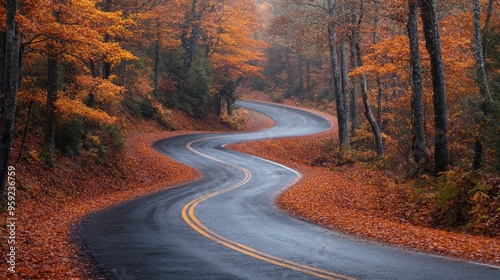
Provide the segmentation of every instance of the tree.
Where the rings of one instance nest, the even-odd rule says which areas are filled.
[[[437,174],[444,171],[448,168],[449,162],[447,135],[447,124],[448,126],[447,115],[446,90],[442,56],[441,43],[441,39],[437,12],[435,0],[420,0],[421,14],[427,51],[430,55],[432,79],[433,90],[434,116],[434,134],[435,162],[434,173]]]
[[[337,3],[333,0],[328,0],[328,5],[327,7],[331,22],[328,25],[328,33],[331,64],[333,75],[336,103],[339,135],[340,153],[341,157],[349,143],[348,112],[347,112],[345,96],[342,88],[341,71],[338,57],[337,44],[337,30],[336,15]]]
[[[412,122],[412,154],[413,160],[420,169],[424,168],[428,160],[428,156],[426,151],[425,132],[423,104],[422,96],[423,94],[422,84],[421,63],[418,35],[418,11],[419,5],[416,0],[408,0],[409,12],[407,28],[408,33],[412,74],[412,95],[411,100]]]
[[[15,17],[18,7],[18,2],[15,0],[7,0],[6,5],[6,29],[5,33],[6,37],[5,42],[4,69],[4,92],[2,124],[0,139],[0,200],[2,200],[5,181],[8,171],[14,128],[15,117],[17,104],[19,60],[19,41],[17,23]]]
[[[368,88],[366,75],[363,73],[361,76],[361,93],[365,110],[364,114],[368,121],[372,130],[375,139],[377,156],[382,159],[385,155],[384,145],[381,134],[380,129],[374,117],[369,100],[368,95]],[[359,41],[356,43],[357,61],[358,66],[362,67],[363,65],[361,50],[360,46]]]
[[[481,13],[481,6],[479,0],[474,0],[473,11],[473,36],[474,52],[476,68],[476,77],[479,89],[481,101],[480,102],[480,111],[484,116],[488,116],[488,107],[492,106],[493,99],[487,78],[484,56],[483,39],[481,35],[481,27],[480,23]],[[473,169],[478,169],[482,167],[483,147],[482,140],[478,137],[475,142],[475,146],[473,164]]]

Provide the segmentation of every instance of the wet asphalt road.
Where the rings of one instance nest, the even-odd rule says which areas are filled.
[[[80,238],[106,277],[113,279],[355,279],[500,279],[500,268],[458,261],[438,256],[407,251],[337,233],[287,215],[273,205],[273,199],[278,192],[298,179],[300,175],[287,167],[225,149],[224,144],[274,137],[281,137],[316,133],[327,129],[331,126],[327,120],[307,112],[273,105],[239,101],[238,105],[269,115],[276,121],[276,126],[263,131],[250,133],[210,134],[185,135],[159,141],[153,146],[157,151],[200,170],[203,175],[202,179],[176,188],[159,192],[117,205],[89,216],[79,226]]]

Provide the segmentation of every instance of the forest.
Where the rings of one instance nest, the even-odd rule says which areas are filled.
[[[6,208],[9,171],[12,166],[31,166],[32,170],[55,170],[69,161],[121,173],[129,133],[137,122],[151,121],[168,131],[184,130],[177,123],[185,118],[205,122],[202,127],[213,121],[235,127],[247,118],[232,107],[237,98],[252,98],[312,108],[337,117],[336,137],[324,140],[319,148],[323,155],[313,160],[312,165],[328,166],[332,170],[360,162],[368,170],[391,171],[385,179],[403,184],[408,197],[405,206],[425,209],[426,226],[494,238],[500,236],[500,34],[500,2],[496,0],[368,0],[35,0],[1,0],[0,13],[0,106],[1,124],[0,147],[0,173],[2,208]],[[58,191],[47,186],[45,193],[60,200]]]
[[[303,104],[312,103],[337,116],[339,137],[332,162],[338,166],[353,161],[367,161],[383,169],[393,170],[395,175],[413,182],[413,188],[437,188],[424,193],[437,197],[434,223],[442,227],[463,228],[496,236],[500,227],[498,201],[499,190],[498,173],[500,166],[500,127],[497,121],[499,116],[499,22],[497,1],[382,1],[266,1],[260,6],[266,28],[267,62],[263,71],[264,78],[258,77],[253,87],[266,92],[276,103],[290,98]]]
[[[123,120],[127,116],[155,119],[168,127],[169,108],[179,109],[190,115],[203,117],[210,113],[220,115],[223,102],[231,105],[234,100],[233,92],[240,79],[258,74],[260,67],[256,64],[263,59],[263,43],[253,38],[257,28],[255,4],[251,1],[183,1],[141,0],[123,1],[106,0],[102,1],[3,1],[2,12],[2,63],[4,75],[1,80],[3,107],[3,166],[7,167],[8,147],[13,134],[21,136],[21,146],[18,154],[11,156],[19,159],[26,153],[36,153],[35,157],[50,167],[57,160],[54,155],[56,150],[73,155],[90,154],[102,160],[121,149]],[[25,147],[25,140],[30,134],[40,136],[39,147]],[[17,131],[13,131],[14,119]]]

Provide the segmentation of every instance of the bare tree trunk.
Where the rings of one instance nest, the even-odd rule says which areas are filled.
[[[377,96],[377,123],[379,127],[380,130],[382,130],[382,111],[383,95],[384,97],[383,91],[383,87],[381,79],[380,73],[377,72],[376,78],[377,82],[378,95]],[[378,24],[379,20],[378,16],[379,4],[379,0],[375,0],[375,17],[373,23],[374,30],[373,37],[373,43],[374,45],[378,43]]]
[[[293,81],[291,65],[290,60],[290,50],[291,49],[287,48],[285,50],[285,58],[284,56],[285,62],[284,60],[285,65],[285,69],[287,77],[288,94],[291,95],[291,91],[293,86]]]
[[[233,114],[233,101],[231,96],[226,96],[226,100],[227,112],[228,116],[232,116]]]
[[[483,43],[481,34],[480,17],[481,13],[480,0],[474,0],[473,23],[473,35],[474,51],[476,63],[476,75],[478,84],[479,84],[481,96],[486,99],[493,101],[492,95],[489,88],[486,71],[483,50]]]
[[[449,164],[449,160],[447,138],[447,115],[446,92],[444,72],[442,59],[441,40],[437,13],[435,0],[420,0],[421,14],[426,45],[427,50],[430,56],[433,89],[434,117],[434,125],[435,133],[434,137],[435,151],[435,165],[434,169],[435,175],[446,170]]]
[[[48,80],[47,91],[46,110],[45,115],[46,120],[45,122],[44,143],[41,155],[44,160],[46,165],[52,166],[54,161],[55,135],[56,123],[55,111],[56,107],[55,104],[57,100],[58,86],[58,60],[57,56],[49,55],[48,64],[48,69],[47,76]]]
[[[348,75],[349,71],[348,60],[348,53],[347,48],[348,43],[347,42],[343,42],[341,46],[341,65],[342,87],[342,96],[343,94],[342,100],[345,113],[346,123],[346,132],[348,135],[349,127],[348,129],[349,113],[349,102],[348,104],[349,96],[348,94],[349,90],[349,79]]]
[[[351,127],[351,135],[354,136],[356,131],[359,127],[359,120],[358,116],[359,112],[358,100],[359,92],[359,78],[351,78],[351,94],[350,105]],[[361,22],[362,15],[357,15],[356,6],[353,6],[351,13],[351,22],[353,26],[351,30],[350,59],[350,64],[352,71],[358,67],[356,57],[356,43],[359,38],[359,26]]]
[[[19,150],[18,155],[16,162],[19,162],[21,158],[25,147],[26,137],[28,133],[29,125],[30,125],[32,109],[34,104],[34,100],[32,99],[29,104],[28,109],[26,120],[23,131],[21,143]]]
[[[359,112],[358,100],[359,92],[359,78],[355,77],[351,79],[351,88],[350,93],[351,91],[350,105],[351,127],[351,135],[354,136],[356,131],[359,127],[359,120],[358,116]],[[351,63],[351,67],[353,70],[357,68],[355,49],[354,44],[351,44],[351,59],[350,57]]]
[[[476,74],[477,82],[479,86],[479,90],[482,101],[480,106],[482,114],[487,115],[488,111],[489,104],[493,101],[492,95],[489,88],[486,71],[483,50],[480,21],[481,11],[480,0],[474,0],[473,19],[473,34],[474,52],[476,63]],[[473,163],[473,169],[479,169],[482,165],[483,147],[481,139],[477,136],[475,147]]]
[[[2,200],[5,187],[5,182],[8,173],[12,142],[14,132],[15,116],[17,104],[17,100],[19,71],[19,38],[15,16],[19,3],[15,0],[6,0],[6,29],[5,33],[6,37],[5,44],[4,69],[4,92],[2,124],[0,139],[0,201]]]
[[[339,135],[340,149],[340,153],[342,157],[342,155],[348,144],[348,138],[349,134],[348,125],[348,117],[346,111],[344,97],[341,86],[341,72],[339,62],[338,60],[336,36],[336,24],[332,22],[328,27],[329,37],[329,43],[331,59],[331,64],[333,73],[334,85],[334,90],[336,99],[336,103],[338,124]]]
[[[415,0],[409,0],[409,17],[407,26],[410,48],[410,53],[412,73],[412,95],[411,99],[412,121],[412,156],[414,161],[420,169],[424,168],[428,161],[428,156],[426,151],[425,128],[423,106],[423,96],[421,69],[421,61],[418,37],[418,2]]]
[[[303,75],[303,58],[301,54],[298,54],[297,57],[298,78],[299,80],[299,98],[302,99],[304,98],[304,94]]]
[[[364,114],[368,121],[372,129],[375,138],[377,155],[379,158],[383,158],[385,154],[383,142],[380,130],[372,112],[371,107],[368,96],[368,92],[366,76],[364,73],[361,77],[361,93],[365,110]],[[358,41],[356,44],[357,62],[358,66],[363,66],[361,50]]]
[[[398,77],[396,73],[394,73],[393,76],[393,100],[398,98],[399,97],[398,88],[399,86]]]
[[[222,111],[222,96],[221,92],[216,92],[213,99],[213,105],[216,115],[216,116],[220,116],[220,115]]]
[[[483,41],[483,56],[484,58],[487,54],[489,49],[487,44],[488,40],[488,36],[490,27],[491,17],[493,12],[493,8],[494,0],[489,0],[488,2],[488,6],[487,10],[486,17],[484,25],[484,29],[486,33],[484,34],[482,39]]]
[[[310,64],[310,60],[308,59],[306,59],[306,93],[309,93],[311,90],[311,79]]]
[[[153,94],[157,99],[159,96],[159,91],[158,93],[159,87],[159,80],[160,66],[161,54],[160,49],[161,45],[160,40],[161,40],[160,27],[160,22],[158,18],[157,20],[157,35],[155,47],[155,54],[154,75],[154,85]]]
[[[378,91],[377,100],[377,123],[379,126],[380,130],[382,130],[382,114],[383,98],[384,94],[383,87],[381,79],[380,73],[377,73],[377,87]]]

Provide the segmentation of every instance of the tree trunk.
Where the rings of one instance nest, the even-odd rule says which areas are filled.
[[[351,135],[355,136],[355,130],[359,128],[359,120],[358,116],[359,112],[358,98],[359,94],[359,78],[352,78],[351,81],[351,91],[350,89],[351,94],[350,105],[351,127]],[[351,69],[353,70],[357,68],[356,57],[355,44],[351,43],[350,57],[351,63]]]
[[[432,83],[433,87],[434,119],[434,125],[435,163],[434,171],[436,175],[446,170],[449,164],[449,160],[447,138],[447,113],[446,94],[445,81],[441,49],[441,42],[438,19],[435,0],[420,0],[422,21],[427,50],[430,56],[431,63]]]
[[[306,93],[310,93],[311,89],[311,79],[310,64],[310,60],[308,59],[306,59]]]
[[[355,130],[359,128],[359,120],[358,116],[359,112],[358,100],[359,92],[359,78],[351,78],[351,96],[350,103],[351,129],[351,135],[354,136],[355,134]],[[353,7],[351,15],[351,22],[353,26],[351,30],[350,59],[350,64],[352,71],[358,67],[356,59],[356,43],[359,38],[359,26],[360,22],[358,21],[355,7]]]
[[[159,87],[159,82],[160,62],[160,39],[161,41],[160,34],[160,23],[158,19],[157,20],[157,35],[155,47],[155,54],[154,75],[154,85],[153,94],[157,99],[159,96],[159,91],[158,93]]]
[[[331,64],[333,73],[334,87],[336,102],[338,124],[340,148],[341,157],[348,144],[348,138],[349,134],[348,125],[348,117],[346,111],[344,97],[341,86],[341,72],[339,64],[337,51],[336,32],[336,24],[332,22],[328,27],[329,37],[329,43],[331,59]]]
[[[349,71],[348,60],[348,53],[347,48],[348,43],[347,42],[343,42],[341,46],[341,68],[342,86],[342,90],[341,92],[343,96],[342,99],[344,109],[345,113],[346,123],[346,128],[345,128],[347,135],[349,130],[348,126],[349,116],[349,106],[348,102],[349,98],[348,94],[349,90],[349,79],[348,75]]]
[[[18,83],[19,57],[19,38],[15,16],[19,3],[15,0],[6,0],[6,31],[4,63],[4,92],[2,124],[0,139],[0,200],[2,200],[5,187],[5,182],[8,173],[11,150],[12,142],[14,131],[15,116],[17,104]]]
[[[473,34],[474,52],[476,63],[476,77],[479,88],[480,95],[482,100],[481,101],[480,110],[483,115],[488,115],[488,109],[489,105],[493,100],[489,87],[487,77],[484,58],[481,31],[480,21],[481,11],[480,0],[474,0],[473,19]],[[477,137],[475,146],[473,164],[473,169],[478,169],[482,167],[482,163],[483,149],[482,140],[478,137]]]
[[[397,74],[395,72],[393,75],[393,100],[397,99],[399,95],[398,90],[399,85],[398,78]]]
[[[382,126],[382,113],[383,95],[384,97],[383,91],[383,87],[381,79],[380,73],[377,73],[377,87],[378,91],[377,100],[377,123],[381,131],[383,129]]]
[[[381,79],[380,73],[377,72],[376,78],[377,84],[378,93],[377,98],[377,123],[378,125],[380,130],[382,130],[382,111],[383,95],[384,97],[383,91],[383,87]],[[378,24],[379,20],[378,15],[379,5],[379,1],[375,0],[375,16],[373,22],[373,24],[374,30],[372,43],[375,45],[378,43]]]
[[[29,104],[27,113],[26,120],[23,131],[21,143],[19,150],[18,155],[16,162],[19,162],[21,158],[25,147],[26,137],[28,133],[30,122],[31,121],[32,109],[34,104],[34,100],[32,99]]]
[[[493,8],[494,0],[489,0],[488,2],[488,6],[486,16],[484,25],[484,29],[486,33],[484,34],[482,39],[483,41],[483,57],[486,57],[488,53],[489,49],[489,47],[487,44],[488,40],[488,36],[490,27],[491,17],[493,12]]]
[[[409,0],[409,17],[407,27],[410,47],[410,54],[412,73],[412,95],[411,99],[412,121],[412,156],[414,161],[420,169],[424,168],[428,161],[428,156],[426,151],[425,128],[423,106],[423,96],[421,69],[421,61],[418,37],[418,2],[414,0]]]
[[[290,60],[290,50],[291,49],[287,48],[285,50],[285,58],[284,56],[285,62],[284,60],[285,65],[285,69],[287,78],[287,82],[288,90],[287,97],[291,97],[291,94],[293,85],[293,81],[291,65]]]
[[[368,121],[372,129],[375,138],[377,155],[379,158],[383,158],[385,154],[383,142],[380,130],[372,112],[370,103],[368,97],[368,92],[366,75],[363,74],[361,77],[361,93],[365,110],[364,114]],[[361,50],[358,41],[356,44],[357,62],[358,66],[363,66]]]
[[[213,105],[216,115],[216,116],[220,116],[222,107],[222,96],[221,92],[217,92],[214,97],[213,100]]]
[[[48,70],[47,74],[48,80],[47,91],[46,110],[45,115],[46,119],[45,124],[44,141],[44,145],[42,151],[42,156],[47,166],[52,166],[54,161],[55,134],[56,122],[55,111],[56,107],[55,104],[57,100],[58,86],[58,60],[57,56],[50,55],[48,61]]]
[[[298,54],[297,57],[298,78],[299,86],[299,98],[302,99],[304,98],[304,94],[303,75],[303,58],[301,54]]]
[[[486,71],[483,50],[483,43],[481,34],[480,17],[481,13],[480,0],[474,0],[473,23],[473,35],[474,51],[476,63],[476,73],[477,81],[479,85],[481,97],[490,101],[493,101],[492,95],[489,88]]]
[[[233,114],[233,101],[231,97],[232,96],[226,96],[226,98],[227,112],[228,116],[232,116]]]

